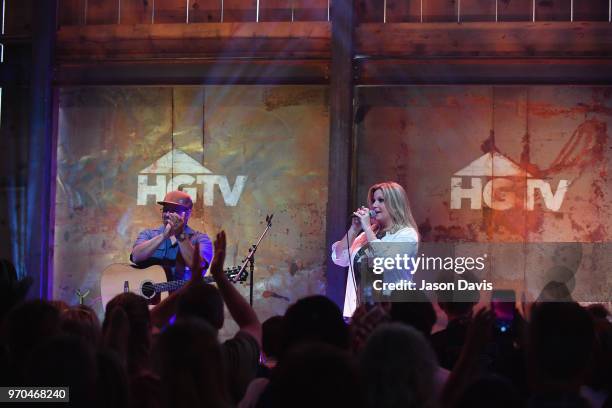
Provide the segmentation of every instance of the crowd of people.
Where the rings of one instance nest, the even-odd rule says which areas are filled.
[[[197,243],[189,283],[150,310],[145,299],[132,293],[122,293],[107,304],[102,324],[92,309],[83,305],[71,306],[59,301],[26,300],[28,281],[18,281],[10,263],[3,260],[0,293],[2,328],[0,332],[0,384],[4,386],[70,386],[70,407],[238,407],[242,408],[289,407],[458,407],[611,407],[612,327],[607,309],[599,305],[584,307],[567,299],[563,302],[537,302],[521,313],[507,333],[496,331],[494,315],[486,308],[475,309],[476,302],[451,302],[441,298],[436,301],[449,320],[446,329],[432,333],[437,317],[432,303],[423,295],[411,302],[358,306],[348,325],[337,305],[324,296],[308,296],[291,305],[283,316],[275,316],[261,323],[255,311],[223,273],[226,239],[223,232],[216,237],[210,271],[217,285],[203,283],[200,254]],[[218,332],[224,325],[224,307],[240,328],[229,340],[219,341]]]

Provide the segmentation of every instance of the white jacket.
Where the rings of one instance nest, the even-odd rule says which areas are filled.
[[[362,247],[368,243],[366,235],[362,232],[353,242],[350,249],[350,260],[349,257],[349,251],[345,250],[337,256],[335,249],[339,242],[335,242],[332,246],[331,256],[334,263],[339,266],[346,267],[353,265],[355,256],[360,249]],[[354,272],[351,266],[348,271],[343,314],[344,317],[351,317],[357,306],[357,295],[355,285]],[[396,242],[419,243],[417,231],[411,227],[405,227],[392,234],[388,233],[383,237],[371,242]],[[412,245],[411,253],[417,246]]]

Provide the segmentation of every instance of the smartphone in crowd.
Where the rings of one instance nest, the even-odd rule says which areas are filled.
[[[508,334],[512,331],[516,310],[516,293],[512,290],[495,290],[492,292],[491,303],[491,308],[495,316],[495,326],[498,332],[502,334]]]

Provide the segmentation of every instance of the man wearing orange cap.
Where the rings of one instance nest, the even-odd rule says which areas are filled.
[[[191,198],[188,194],[182,191],[171,191],[166,194],[163,201],[158,202],[162,207],[162,219],[163,223],[159,228],[143,230],[138,236],[130,256],[131,261],[140,266],[145,266],[156,264],[163,266],[169,280],[189,279],[190,272],[187,266],[192,264],[195,245],[199,241],[201,257],[204,263],[204,271],[209,267],[213,254],[213,244],[207,235],[191,229],[187,224],[193,205]]]

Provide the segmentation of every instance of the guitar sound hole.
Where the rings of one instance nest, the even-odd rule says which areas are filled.
[[[154,286],[152,282],[144,282],[141,288],[142,294],[145,298],[150,299],[154,297],[155,295],[155,291]]]

